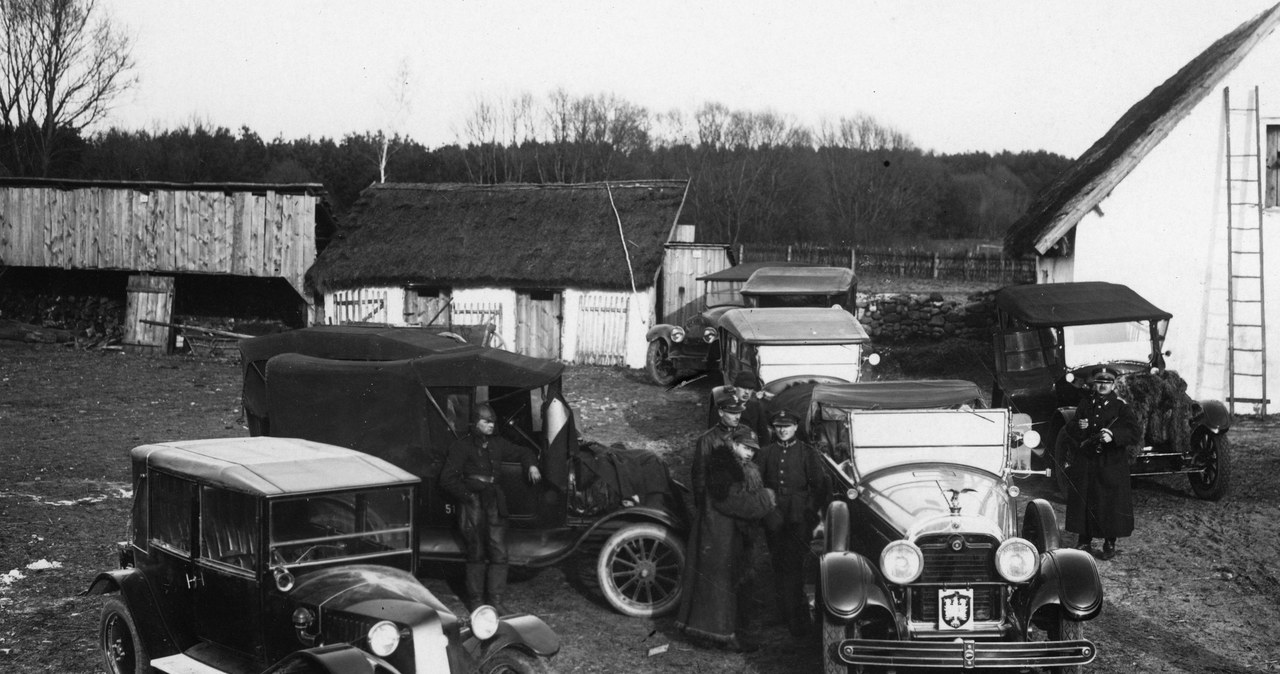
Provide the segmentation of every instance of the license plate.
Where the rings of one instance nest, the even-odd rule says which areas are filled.
[[[972,629],[974,612],[973,589],[944,589],[938,590],[938,629],[956,631]]]

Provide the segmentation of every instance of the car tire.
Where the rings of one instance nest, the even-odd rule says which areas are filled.
[[[1052,468],[1054,480],[1059,492],[1065,500],[1068,496],[1069,481],[1064,467],[1068,456],[1074,448],[1075,443],[1065,431],[1059,431],[1055,442],[1052,459]]]
[[[124,602],[117,595],[107,598],[102,609],[100,627],[100,645],[104,658],[105,669],[110,674],[144,674],[151,671],[150,660],[145,647],[139,635],[133,616]]]
[[[649,343],[646,358],[646,370],[653,381],[660,386],[671,386],[676,382],[678,373],[676,368],[669,358],[669,347],[663,339],[656,339]]]
[[[1229,489],[1230,475],[1230,440],[1225,434],[1216,434],[1200,429],[1192,436],[1193,452],[1204,465],[1205,473],[1198,474],[1192,473],[1188,475],[1191,489],[1198,498],[1211,501],[1217,501],[1224,497]]]
[[[476,671],[480,674],[543,674],[551,671],[545,660],[512,648],[504,648],[491,656],[482,663]]]
[[[1069,619],[1061,611],[1055,622],[1047,632],[1047,636],[1050,641],[1071,641],[1084,639],[1083,621]],[[1084,665],[1065,665],[1049,668],[1050,674],[1082,674]]]
[[[833,619],[828,612],[823,611],[823,674],[863,674],[868,669],[860,665],[846,665],[836,656],[836,650],[840,642],[845,639],[856,639],[861,638],[861,628],[856,620],[848,623],[840,623]]]
[[[674,611],[679,605],[681,593],[681,577],[685,561],[684,543],[667,527],[654,523],[633,523],[625,525],[609,537],[597,555],[596,570],[597,581],[605,598],[611,606],[623,614],[632,617],[657,617]]]

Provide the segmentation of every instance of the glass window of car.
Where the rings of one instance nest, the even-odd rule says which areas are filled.
[[[1146,321],[1132,321],[1128,322],[1073,326],[1065,326],[1063,330],[1066,365],[1071,369],[1087,365],[1116,361],[1129,361],[1148,362],[1152,354],[1150,327]]]
[[[1042,369],[1046,367],[1038,331],[1032,330],[1003,334],[1004,346],[1005,370],[1011,372],[1022,372]]]
[[[739,291],[740,282],[714,282],[710,281],[706,283],[705,307],[730,306],[743,306],[743,299]]]
[[[276,501],[271,504],[270,517],[272,556],[277,563],[300,564],[326,562],[336,559],[368,558],[393,554],[405,554],[411,551],[411,492],[407,489],[387,489],[378,491],[314,496]]]
[[[256,568],[258,541],[257,516],[257,499],[250,495],[212,487],[201,487],[201,559],[248,570]]]
[[[153,471],[150,476],[149,503],[150,525],[150,543],[187,555],[191,553],[192,533],[192,524],[197,491],[195,483],[167,474]]]

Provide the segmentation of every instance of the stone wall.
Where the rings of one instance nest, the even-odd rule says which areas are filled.
[[[995,317],[993,293],[984,292],[971,295],[964,300],[945,299],[940,293],[924,294],[857,294],[857,316],[874,341],[883,343],[900,341],[960,338],[989,341]]]

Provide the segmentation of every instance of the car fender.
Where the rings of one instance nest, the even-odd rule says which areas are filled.
[[[322,646],[293,653],[282,659],[263,673],[268,674],[285,670],[292,664],[302,662],[309,666],[305,669],[310,672],[317,671],[327,674],[358,674],[393,671],[388,664],[353,646],[344,643]]]
[[[148,653],[154,658],[175,654],[182,650],[179,641],[171,631],[143,575],[135,569],[119,569],[100,573],[94,579],[85,595],[119,594],[132,616],[138,631],[138,636],[143,642]]]
[[[1061,548],[1046,552],[1041,557],[1041,570],[1036,579],[1028,586],[1019,591],[1025,603],[1024,616],[1030,617],[1045,606],[1058,605],[1074,620],[1089,620],[1099,615],[1103,604],[1103,590],[1096,563],[1091,555],[1082,550]]]
[[[660,339],[664,341],[669,345],[671,344],[670,334],[677,326],[669,324],[657,324],[647,330],[645,337],[647,343]]]
[[[1224,433],[1230,429],[1233,420],[1232,415],[1227,407],[1223,402],[1216,400],[1202,400],[1198,402],[1202,413],[1198,425],[1214,433]]]
[[[852,619],[872,609],[881,609],[891,616],[893,603],[890,590],[878,577],[875,568],[867,558],[857,553],[845,551],[824,554],[820,561],[819,574],[823,605],[833,617],[844,620]]]
[[[539,657],[549,657],[555,655],[560,650],[560,640],[552,629],[536,616],[524,614],[501,618],[496,634],[481,645],[479,659],[482,663],[506,648],[514,648]]]
[[[550,557],[539,559],[527,565],[532,568],[541,568],[558,564],[574,554],[593,538],[601,536],[603,530],[619,528],[623,525],[633,523],[655,523],[666,527],[683,537],[687,534],[688,527],[680,516],[665,508],[657,508],[646,506],[635,506],[618,509],[601,517],[579,535],[576,540],[562,551]],[[609,531],[604,534],[605,538],[613,532]]]
[[[842,501],[833,501],[828,507],[823,520],[825,545],[824,552],[842,552],[848,550],[848,544],[850,528],[850,518],[848,504]]]

